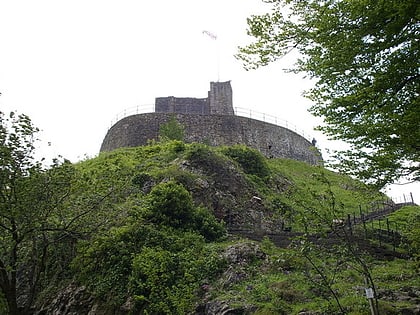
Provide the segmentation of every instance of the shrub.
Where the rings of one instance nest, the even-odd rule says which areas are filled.
[[[191,301],[194,295],[196,275],[189,274],[185,267],[188,263],[186,255],[182,252],[174,253],[164,249],[145,247],[139,254],[134,257],[132,268],[132,274],[130,278],[130,286],[131,290],[134,294],[137,308],[144,309],[153,314],[185,314],[191,311],[192,304]]]
[[[124,301],[127,294],[126,284],[131,271],[131,253],[136,251],[136,244],[131,241],[131,235],[132,231],[125,226],[124,228],[114,229],[109,236],[105,236],[91,241],[81,242],[79,246],[78,254],[71,264],[72,268],[80,282],[88,287],[95,295],[107,301],[111,305],[121,305]]]
[[[204,238],[197,233],[177,230],[169,227],[139,223],[110,231],[109,235],[98,238],[85,243],[79,247],[79,252],[72,264],[73,270],[77,275],[78,280],[89,288],[94,295],[103,299],[107,305],[115,307],[121,306],[130,295],[135,300],[137,309],[142,309],[147,314],[185,314],[192,309],[199,288],[203,281],[211,281],[221,270],[223,263],[216,250],[204,242]]]
[[[172,115],[168,122],[160,126],[159,135],[160,141],[176,140],[183,141],[184,137],[184,128],[176,119],[175,115]]]
[[[258,151],[254,149],[247,147],[243,145],[234,145],[234,146],[223,148],[222,152],[227,156],[239,163],[243,169],[246,174],[255,175],[259,177],[265,177],[269,176],[270,172],[268,165],[263,155]]]
[[[213,241],[222,237],[225,233],[225,229],[223,225],[217,221],[213,214],[206,208],[194,206],[192,196],[183,186],[172,181],[158,184],[154,187],[149,195],[146,218],[156,224],[160,224],[180,229],[197,231],[209,241]]]
[[[176,228],[181,228],[191,223],[194,209],[192,197],[188,191],[182,186],[172,181],[158,184],[151,191],[148,200],[148,214],[146,218],[153,223],[166,225]]]
[[[226,230],[224,225],[217,221],[216,217],[206,208],[202,207],[196,207],[194,214],[194,228],[208,241],[215,241],[221,238],[226,234]]]

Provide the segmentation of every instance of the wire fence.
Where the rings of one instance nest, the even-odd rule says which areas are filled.
[[[394,203],[411,203],[415,204],[413,194],[411,192],[408,194],[404,194],[401,196],[393,197],[391,198]]]
[[[264,113],[260,112],[250,109],[238,107],[234,107],[234,112],[236,116],[238,116],[257,120],[276,125],[282,127],[286,128],[300,135],[309,141],[312,141],[313,137],[307,132],[296,125],[288,121],[269,114]],[[116,115],[114,119],[111,122],[110,128],[116,123],[120,120],[126,117],[133,115],[151,113],[155,113],[155,104],[147,104],[145,105],[139,105],[135,106],[125,109]]]
[[[333,243],[345,239],[346,235],[352,239],[357,240],[376,241],[381,246],[390,245],[395,253],[400,246],[405,246],[403,234],[405,227],[387,216],[405,206],[416,205],[410,192],[410,198],[405,197],[406,201],[403,203],[395,203],[389,198],[385,198],[366,205],[360,205],[355,209],[353,213],[349,213],[340,219],[331,221],[325,220],[324,224],[332,224],[326,238]],[[286,224],[282,222],[278,230],[265,231],[258,222],[254,222],[252,228],[231,224],[227,218],[227,226],[229,233],[241,235],[248,238],[261,241],[264,237],[268,237],[276,246],[283,247],[290,246],[293,240],[304,235],[316,243],[325,241],[320,233],[320,226],[304,227],[305,231],[300,230],[296,231],[292,231],[291,226],[293,219]]]

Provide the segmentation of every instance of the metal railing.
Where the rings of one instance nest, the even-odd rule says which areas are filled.
[[[288,121],[269,114],[264,113],[245,108],[238,107],[234,107],[234,112],[236,116],[254,119],[286,128],[304,137],[309,141],[310,141],[314,138],[302,129],[293,124]],[[111,127],[120,120],[124,118],[132,115],[150,113],[155,113],[155,104],[148,104],[146,105],[139,105],[135,106],[125,109],[116,115],[112,121],[110,127]]]
[[[154,113],[155,111],[155,105],[153,104],[148,104],[146,105],[139,105],[127,108],[117,114],[111,122],[110,127],[111,127],[120,120],[124,118],[132,115],[150,113]]]
[[[268,114],[252,110],[252,109],[243,108],[239,107],[235,107],[234,110],[236,116],[239,116],[253,119],[261,121],[283,127],[295,132],[310,141],[314,138],[302,129],[286,120],[278,118],[278,117]]]

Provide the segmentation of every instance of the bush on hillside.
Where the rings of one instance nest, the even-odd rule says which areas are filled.
[[[197,233],[177,230],[170,227],[158,226],[151,224],[136,224],[114,229],[106,236],[101,237],[80,244],[78,254],[72,264],[73,270],[82,284],[87,286],[95,296],[104,300],[108,307],[117,307],[121,305],[129,298],[133,298],[136,303],[136,310],[141,309],[146,313],[153,314],[181,314],[188,313],[194,307],[194,298],[203,281],[212,281],[220,271],[224,264],[214,248],[205,242],[203,237]]]
[[[217,240],[225,234],[225,229],[223,225],[217,221],[215,217],[207,208],[195,206],[191,195],[183,186],[173,181],[159,183],[152,189],[146,200],[145,212],[144,216],[146,220],[155,224],[168,226],[178,229],[191,230],[196,231],[203,235],[207,240],[212,241]]]
[[[222,153],[239,163],[243,169],[245,173],[258,176],[259,177],[266,177],[270,175],[270,170],[264,156],[258,151],[254,149],[247,147],[243,145],[233,145],[235,146],[226,147],[222,149]]]

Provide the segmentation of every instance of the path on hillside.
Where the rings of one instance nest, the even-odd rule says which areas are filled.
[[[283,248],[289,247],[291,243],[301,237],[305,236],[306,239],[313,243],[333,246],[334,245],[342,244],[344,240],[351,238],[351,242],[357,242],[360,248],[367,250],[374,254],[383,258],[400,256],[396,251],[388,250],[380,246],[372,246],[371,241],[359,232],[355,233],[354,226],[356,225],[365,224],[370,221],[380,219],[401,208],[408,205],[416,205],[410,201],[409,203],[387,204],[383,204],[382,209],[378,209],[367,213],[362,213],[361,217],[352,217],[349,215],[347,219],[343,221],[343,225],[332,230],[325,235],[315,234],[317,233],[306,235],[302,232],[285,231],[274,233],[269,233],[261,231],[253,231],[249,229],[240,229],[228,228],[228,232],[233,235],[237,235],[243,237],[253,240],[260,241],[267,237],[278,247]],[[395,234],[399,234],[397,232],[393,232],[393,238],[395,241]]]

